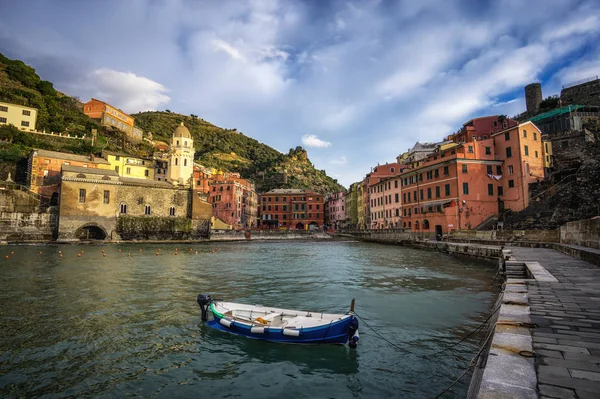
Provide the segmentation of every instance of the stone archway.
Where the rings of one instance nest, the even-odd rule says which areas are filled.
[[[304,224],[300,222],[296,224],[296,229],[300,230],[304,230]]]
[[[314,221],[309,224],[309,230],[314,230],[318,229],[318,225],[316,221],[315,223]]]
[[[90,223],[82,226],[77,229],[74,235],[76,239],[83,240],[104,240],[107,238],[107,234],[105,230],[100,226],[94,223]]]

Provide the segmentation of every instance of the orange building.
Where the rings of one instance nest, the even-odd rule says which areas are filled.
[[[371,225],[371,229],[377,229],[400,228],[401,226],[402,209],[401,202],[401,194],[402,186],[400,177],[397,174],[396,176],[385,178],[374,184],[370,188],[371,192],[370,197]]]
[[[28,165],[28,181],[30,189],[34,192],[46,198],[51,198],[54,205],[58,200],[61,177],[61,169],[63,165],[103,169],[112,169],[111,164],[105,159],[92,155],[88,156],[65,153],[43,150],[34,150],[29,154]]]
[[[444,147],[430,155],[416,168],[407,170],[400,175],[402,183],[402,227],[417,232],[442,234],[452,230],[476,228],[483,223],[502,214],[504,210],[509,208],[519,212],[529,205],[529,185],[544,178],[544,156],[540,130],[531,121],[502,130],[482,140],[473,140]]]
[[[378,223],[372,218],[375,216],[374,212],[371,208],[373,201],[371,201],[371,196],[378,194],[375,187],[382,179],[398,175],[405,166],[398,163],[387,163],[384,165],[379,165],[373,168],[371,172],[367,175],[363,181],[364,193],[363,191],[364,222],[365,228],[374,228]],[[380,209],[377,210],[379,213]]]
[[[322,227],[324,224],[325,208],[323,195],[309,191],[300,189],[275,189],[260,195],[260,228],[280,228],[304,230],[310,230]]]
[[[142,140],[142,132],[140,129],[134,128],[134,118],[120,110],[102,101],[93,98],[85,104],[83,110],[85,114],[91,118],[99,121],[102,126],[113,126],[125,132],[129,136],[138,140]]]

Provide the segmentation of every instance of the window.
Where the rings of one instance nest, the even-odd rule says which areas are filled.
[[[463,194],[467,195],[469,194],[469,190],[468,183],[464,182],[466,183],[463,183]]]
[[[512,157],[512,151],[511,147],[507,147],[506,150],[506,157],[508,158]]]
[[[145,215],[151,215],[151,206],[149,205],[145,205],[145,212],[144,210]]]
[[[436,198],[440,198],[441,194],[440,196],[440,186],[436,186],[435,188],[435,192]]]
[[[146,169],[144,173],[146,178],[147,177],[149,176],[149,170]]]
[[[485,150],[485,154],[487,155],[491,155],[491,147],[487,147],[486,145]]]
[[[132,168],[128,167],[126,169],[126,174],[131,174],[131,169]]]
[[[80,189],[79,192],[79,203],[85,203],[86,199],[86,189]]]
[[[451,195],[450,184],[445,184],[445,196],[449,196]]]
[[[31,124],[27,121],[22,121],[21,124],[21,126],[27,127]]]
[[[277,196],[276,198],[275,196],[275,202],[279,202],[279,198],[281,198]]]
[[[397,192],[395,195],[395,203],[398,203],[399,201],[399,195]]]
[[[462,172],[463,174],[468,173],[468,165],[466,164],[462,164]]]
[[[187,166],[187,160],[185,157],[184,162],[184,166]]]
[[[431,188],[427,188],[427,198],[430,199],[432,198],[432,190]]]
[[[403,193],[403,203],[406,203],[407,201],[406,197],[406,193]]]
[[[536,141],[537,141],[537,134],[535,131],[533,134],[533,140]]]
[[[443,173],[445,175],[449,175],[449,168],[448,166],[444,166]]]
[[[529,150],[527,145],[525,145],[524,148],[524,152],[527,157],[529,154]]]
[[[27,110],[22,110],[22,115],[26,116],[30,116],[31,115],[31,111]]]
[[[126,214],[127,212],[127,205],[125,204],[121,204],[120,207],[120,213],[122,214]]]
[[[437,178],[439,177],[439,169],[435,169],[434,172],[434,177]]]
[[[538,158],[538,154],[539,156],[537,149],[535,152],[535,158]]]
[[[169,210],[169,215],[171,216],[175,216],[175,207],[170,207]]]
[[[392,167],[390,170],[392,174],[393,173],[395,172],[395,168]]]
[[[548,143],[545,143],[545,150],[547,154],[548,151]]]
[[[498,196],[502,196],[503,194],[503,186],[498,186],[497,189]]]
[[[508,182],[508,186],[509,188],[513,188],[514,186],[514,180],[509,180]]]
[[[3,112],[8,112],[8,107],[6,106],[0,106],[0,111]]]
[[[491,175],[493,173],[493,169],[491,165],[487,165],[487,174]]]
[[[424,192],[422,188],[420,191],[420,200],[423,200],[424,198]]]
[[[527,138],[527,132],[524,128],[523,133],[523,137],[526,138]]]
[[[105,204],[109,204],[110,202],[110,191],[106,190],[104,190],[103,203]]]
[[[501,165],[497,165],[496,168],[496,174],[498,175],[502,175],[502,169]]]
[[[398,188],[398,180],[395,180],[394,183],[394,188]]]
[[[179,159],[175,158],[175,166],[179,165],[178,164],[178,160]]]
[[[488,195],[493,196],[494,194],[494,188],[493,184],[488,184]]]
[[[496,128],[497,128],[498,124],[498,122],[497,121],[493,121],[493,127]]]
[[[46,179],[48,178],[48,172],[49,174],[48,170],[44,170],[43,173],[43,178]]]
[[[505,141],[511,140],[510,139],[510,132],[506,132],[504,135],[505,137]]]
[[[468,146],[468,153],[472,153],[471,154],[475,151],[473,151],[473,146]]]
[[[1,117],[0,118],[0,123],[7,123],[7,118]]]
[[[508,168],[508,174],[511,175],[514,173],[514,169],[512,165],[509,165]]]
[[[285,198],[284,196],[282,199],[282,202],[286,202],[287,200],[286,196]]]

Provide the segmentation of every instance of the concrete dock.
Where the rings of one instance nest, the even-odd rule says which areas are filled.
[[[528,284],[528,292],[531,322],[537,326],[531,329],[535,354],[535,365],[539,398],[600,398],[600,267],[551,249],[516,247],[510,247],[516,259],[525,262],[537,262],[556,278],[558,282],[533,281]],[[586,248],[587,251],[600,253],[600,250]]]

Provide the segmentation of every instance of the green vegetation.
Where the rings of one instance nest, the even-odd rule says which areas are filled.
[[[82,104],[74,98],[61,94],[55,90],[52,83],[40,79],[33,68],[18,60],[11,60],[0,54],[0,101],[22,105],[38,109],[37,130],[44,130],[48,132],[58,132],[81,136],[93,128],[99,128],[98,124],[83,114],[82,109]]]
[[[284,154],[243,134],[235,129],[226,129],[218,127],[192,114],[188,116],[166,111],[167,112],[145,112],[132,115],[136,120],[136,124],[146,132],[151,132],[153,139],[168,142],[173,131],[182,121],[193,136],[196,153],[195,157],[198,163],[226,171],[240,172],[241,176],[255,181],[259,192],[263,192],[276,188],[298,188],[311,189],[324,194],[345,190],[338,182],[326,175],[324,171],[316,170],[308,158],[305,150],[301,147],[292,148],[288,154]]]
[[[13,165],[12,172],[17,165],[23,165],[31,149],[36,148],[80,154],[98,153],[103,149],[121,152],[141,157],[152,157],[153,147],[147,142],[136,142],[129,139],[124,133],[117,129],[102,127],[84,114],[81,102],[55,90],[51,82],[41,80],[33,68],[18,60],[11,60],[0,54],[0,101],[38,108],[37,130],[82,136],[87,135],[84,141],[22,132],[12,126],[0,126],[0,162]],[[201,164],[226,171],[239,172],[241,176],[255,181],[259,192],[267,191],[274,188],[300,188],[311,189],[324,194],[343,190],[342,186],[321,171],[316,170],[309,160],[304,149],[298,147],[285,154],[244,135],[236,129],[222,129],[192,114],[187,116],[167,111],[163,112],[145,112],[134,115],[137,124],[146,134],[151,133],[154,140],[168,142],[172,133],[179,123],[183,121],[192,134],[196,151],[195,158]],[[98,133],[92,144],[92,129],[96,129]]]

